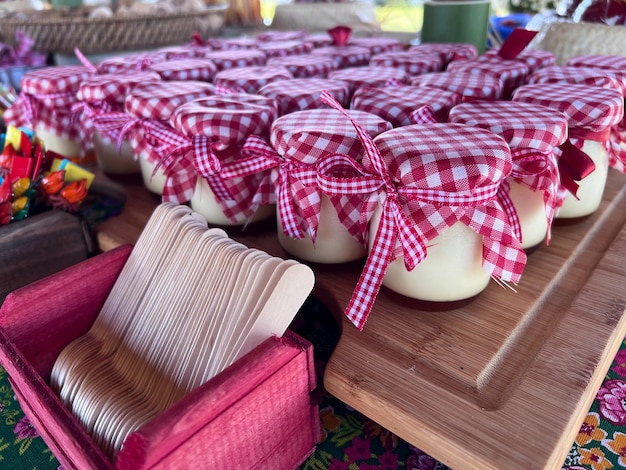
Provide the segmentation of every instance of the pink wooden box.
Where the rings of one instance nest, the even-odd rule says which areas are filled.
[[[47,382],[55,359],[65,346],[90,328],[133,247],[123,246],[82,262],[65,270],[19,289],[8,295],[0,310],[0,363],[6,369],[18,400],[26,414],[65,469],[178,469],[201,468],[230,469],[270,468],[279,470],[297,468],[313,451],[320,438],[319,414],[309,395],[315,386],[312,345],[289,330],[282,338],[270,338],[237,362],[128,437],[113,463],[104,455],[48,386]]]

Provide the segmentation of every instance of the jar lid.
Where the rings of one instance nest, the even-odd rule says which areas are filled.
[[[207,41],[208,45],[216,51],[231,50],[235,50],[258,49],[258,41],[253,38],[209,38]]]
[[[139,72],[117,73],[99,75],[95,75],[87,79],[82,82],[76,96],[78,100],[90,103],[102,102],[104,101],[113,104],[123,104],[126,97],[131,90],[139,84],[160,80],[160,76],[156,72],[140,71]]]
[[[268,58],[275,57],[280,57],[292,55],[308,54],[314,48],[312,43],[305,42],[298,40],[292,40],[290,41],[281,41],[261,42],[258,46],[259,50],[263,51]]]
[[[227,146],[244,142],[247,137],[252,134],[261,135],[266,134],[276,116],[276,104],[274,100],[266,97],[244,93],[237,93],[229,95],[212,96],[196,99],[179,106],[173,113],[170,119],[170,123],[175,129],[191,138],[197,135],[202,135],[216,138],[222,145]]]
[[[389,52],[375,55],[370,59],[369,66],[383,66],[400,68],[406,71],[411,76],[440,71],[444,68],[441,56],[434,54],[407,52]]]
[[[500,182],[508,176],[512,169],[512,160],[509,147],[503,138],[487,130],[459,124],[443,123],[411,125],[393,129],[374,138],[375,143],[386,165],[391,179],[402,185],[411,185],[420,188],[434,189],[452,193],[476,190],[481,187]],[[370,165],[369,159],[364,159],[363,164],[367,169]]]
[[[571,66],[583,66],[600,68],[605,69],[626,70],[626,57],[610,55],[592,54],[584,55],[573,57],[568,60],[566,65]]]
[[[205,55],[205,59],[211,59],[215,64],[219,71],[226,69],[237,67],[252,66],[261,66],[266,64],[266,55],[264,52],[257,49],[237,49],[233,50],[222,50],[210,52]]]
[[[555,65],[556,61],[556,55],[551,52],[535,49],[525,49],[516,56],[513,60],[519,61],[527,65],[530,73],[542,68]],[[504,59],[499,56],[499,50],[495,49],[488,49],[485,53],[478,57],[478,60],[492,60],[492,59],[505,61],[508,59]]]
[[[284,41],[300,40],[306,37],[309,33],[304,30],[282,31],[273,30],[270,30],[257,34],[256,39],[261,42]]]
[[[26,73],[23,77],[21,83],[21,92],[29,95],[62,93],[75,94],[78,90],[82,81],[94,76],[95,72],[83,66],[67,65],[69,66],[58,66],[39,68]]]
[[[416,86],[429,86],[443,89],[457,93],[465,99],[485,99],[494,100],[502,98],[502,83],[497,77],[486,74],[475,74],[467,72],[439,72],[421,75],[410,79],[410,84]]]
[[[562,83],[545,83],[520,86],[514,93],[511,100],[542,105],[559,110],[567,117],[569,128],[577,128],[595,132],[600,132],[616,124],[622,119],[624,111],[624,100],[620,92],[611,88],[603,88],[580,84],[569,84],[565,87]]]
[[[349,67],[329,73],[328,79],[342,80],[349,84],[351,93],[360,88],[365,86],[374,87],[381,87],[393,85],[404,84],[408,82],[410,77],[405,70],[401,68],[380,66],[369,66]]]
[[[213,50],[207,46],[201,46],[194,44],[188,44],[190,45],[179,46],[175,46],[158,49],[154,54],[163,56],[167,60],[172,60],[194,58],[202,58],[209,52]]]
[[[368,64],[372,54],[367,48],[356,46],[330,46],[326,47],[315,48],[311,52],[311,54],[318,55],[323,55],[332,57],[336,64],[337,68],[343,68],[364,65]]]
[[[139,71],[144,69],[153,64],[167,60],[165,54],[151,53],[139,53],[123,56],[112,57],[101,61],[96,66],[98,73],[108,74],[126,71]]]
[[[312,78],[310,77],[326,78],[331,71],[336,69],[336,63],[331,57],[306,54],[304,55],[296,55],[281,57],[273,57],[268,60],[267,64],[271,66],[283,66],[287,68],[294,78]]]
[[[293,79],[292,75],[286,67],[275,65],[268,65],[266,66],[260,66],[240,67],[221,71],[216,74],[214,81],[215,85],[238,91],[254,94],[263,86],[276,81]]]
[[[477,127],[488,130],[504,138],[511,148],[530,148],[545,152],[549,151],[560,145],[566,140],[568,127],[567,116],[555,109],[536,104],[506,101],[474,101],[457,105],[450,111],[449,122]]]
[[[196,58],[186,58],[182,59],[174,59],[165,61],[150,65],[147,69],[155,72],[159,74],[162,80],[168,81],[175,80],[180,80],[212,81],[217,73],[217,67],[210,59]]]
[[[442,122],[447,120],[450,109],[461,102],[461,97],[457,93],[439,88],[425,86],[421,87],[411,86],[403,86],[401,87],[371,88],[364,87],[356,91],[351,100],[350,108],[375,114],[388,121],[395,127],[416,124],[412,116],[416,109],[426,105],[431,107],[438,119]]]
[[[157,81],[137,85],[126,98],[125,103],[125,111],[130,115],[141,118],[152,119],[164,121],[169,119],[174,110],[179,106],[195,99],[200,98],[214,94],[215,86],[206,82],[192,81]]]
[[[380,37],[351,37],[348,41],[347,46],[354,46],[363,47],[369,50],[372,55],[381,53],[401,51],[404,49],[404,43],[396,39]]]
[[[578,66],[551,66],[536,71],[527,78],[527,84],[550,83],[574,83],[615,89],[621,92],[623,96],[626,96],[626,72],[618,71],[605,70],[597,68]]]
[[[272,145],[278,153],[286,158],[296,160],[306,164],[314,164],[320,156],[328,153],[343,154],[348,155],[355,159],[360,159],[363,152],[363,147],[354,127],[340,111],[326,108],[301,111],[288,114],[275,120],[271,127],[271,134],[270,138]],[[352,118],[356,120],[372,138],[391,128],[391,124],[378,116],[358,110],[346,110]]]
[[[332,46],[334,42],[331,36],[326,32],[316,32],[318,33],[313,33],[306,35],[303,39],[304,41],[309,42],[313,44],[314,48],[319,48]]]
[[[524,63],[515,61],[485,60],[458,60],[449,64],[446,70],[451,73],[462,72],[468,72],[477,75],[490,75],[499,78],[503,84],[503,91],[504,95],[508,95],[512,90],[524,83],[529,73],[529,67]]]
[[[297,111],[318,108],[326,106],[320,100],[321,92],[326,90],[338,101],[346,108],[349,103],[350,93],[349,84],[343,81],[319,78],[302,78],[272,82],[262,87],[258,92],[259,94],[273,98],[277,101],[279,108],[279,115],[282,115]]]
[[[412,46],[407,50],[410,52],[422,52],[438,54],[442,59],[443,63],[446,65],[455,60],[474,59],[479,56],[476,48],[473,44],[458,43],[426,43]]]

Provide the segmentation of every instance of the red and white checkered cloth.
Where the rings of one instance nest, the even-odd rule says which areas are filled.
[[[233,50],[221,50],[210,52],[205,55],[205,58],[213,61],[217,67],[219,71],[236,67],[255,66],[261,66],[265,65],[267,61],[267,57],[265,53],[257,49],[237,49]]]
[[[502,83],[502,92],[504,98],[508,97],[515,88],[525,83],[529,70],[528,66],[521,62],[513,61],[503,61],[499,59],[490,60],[486,59],[484,60],[460,60],[450,63],[446,69],[449,73],[466,72],[476,75],[490,75],[500,79]]]
[[[103,60],[96,65],[97,72],[101,74],[107,74],[131,71],[140,71],[146,69],[149,65],[165,61],[167,59],[166,55],[153,52],[149,53],[140,53],[108,58]]]
[[[281,31],[271,30],[269,31],[265,31],[257,35],[256,38],[259,42],[274,42],[291,41],[302,40],[309,35],[308,31],[303,30],[285,31]]]
[[[259,96],[244,94],[234,94],[226,96],[216,96],[199,99],[180,106],[173,114],[170,121],[172,128],[153,128],[147,131],[146,139],[155,139],[165,151],[159,164],[164,170],[167,178],[163,194],[163,201],[183,203],[191,198],[198,177],[203,177],[207,182],[224,214],[234,222],[253,215],[257,207],[252,200],[262,176],[253,174],[235,178],[225,179],[221,173],[223,164],[237,160],[243,143],[248,136],[254,134],[265,135],[276,114],[276,107],[273,100]]]
[[[527,77],[526,84],[553,83],[575,83],[608,88],[614,88],[621,92],[623,96],[626,95],[626,70],[612,73],[610,70],[605,70],[597,68],[577,66],[557,66],[555,65],[538,70]]]
[[[461,97],[456,93],[433,87],[424,87],[404,86],[402,87],[372,88],[362,88],[356,91],[352,98],[350,108],[363,111],[377,115],[386,120],[396,127],[418,123],[415,113],[418,109],[424,106],[430,106],[438,123],[447,121],[449,110],[461,102]]]
[[[569,128],[569,139],[560,148],[555,150],[559,167],[562,188],[561,197],[565,196],[565,189],[576,196],[579,182],[596,169],[592,159],[582,151],[585,140],[591,140],[603,143],[609,155],[609,162],[613,165],[619,158],[614,149],[610,139],[612,127],[622,119],[624,111],[623,106],[623,99],[618,91],[613,89],[596,87],[579,84],[568,84],[566,88],[560,83],[526,85],[519,88],[513,95],[513,100],[539,104],[557,109],[567,115]]]
[[[261,88],[269,83],[277,81],[293,79],[292,75],[286,67],[277,65],[268,65],[266,66],[260,66],[242,67],[225,70],[218,72],[214,80],[215,87],[221,87],[236,91],[254,94]]]
[[[550,229],[559,200],[558,195],[560,183],[554,148],[562,144],[567,139],[568,125],[566,116],[553,108],[521,102],[499,101],[493,102],[477,101],[458,105],[450,111],[449,122],[486,129],[504,138],[511,150],[513,162],[513,170],[508,178],[527,186],[532,190],[543,192],[546,217],[548,224],[548,232],[546,242],[550,241]],[[509,221],[520,238],[522,234],[517,217]],[[509,190],[508,185],[501,185],[505,192]]]
[[[412,46],[408,50],[409,52],[424,53],[434,53],[439,55],[442,59],[444,66],[447,66],[451,61],[459,60],[474,59],[478,57],[478,53],[476,48],[473,44],[453,43],[426,43]]]
[[[303,55],[280,57],[273,57],[268,59],[267,66],[282,66],[287,68],[294,78],[326,78],[330,72],[336,69],[336,62],[330,57],[307,54]]]
[[[239,50],[258,49],[259,42],[254,38],[250,38],[245,37],[241,38],[210,38],[207,40],[207,44],[216,51]]]
[[[225,174],[250,174],[254,172],[263,172],[264,179],[261,185],[265,192],[256,195],[258,203],[277,203],[279,216],[285,233],[292,238],[301,239],[305,233],[315,242],[319,220],[321,198],[316,183],[316,172],[314,166],[318,159],[327,154],[345,154],[357,159],[361,158],[363,151],[362,145],[354,129],[338,111],[326,108],[291,113],[274,121],[271,130],[270,144],[258,138],[250,138],[246,143],[243,152],[248,158],[229,168],[224,168]],[[364,242],[364,227],[358,218],[359,212],[350,207],[350,199],[340,196],[332,198],[341,219],[350,233],[360,242]],[[360,123],[368,134],[374,136],[392,128],[389,123],[378,117],[364,111],[348,111],[352,117]],[[357,219],[349,218],[356,213]]]
[[[605,88],[577,83],[568,83],[566,87],[561,83],[541,83],[525,85],[517,89],[513,95],[512,100],[538,104],[557,109],[566,115],[568,119],[570,141],[576,148],[581,149],[585,140],[591,140],[603,142],[609,154],[609,165],[622,171],[626,162],[625,154],[616,140],[620,134],[612,131],[624,116],[624,99],[621,93],[613,88]],[[561,157],[557,150],[557,158]]]
[[[414,52],[403,51],[401,52],[395,52],[383,53],[375,55],[370,59],[369,66],[376,66],[394,67],[404,69],[409,75],[414,76],[426,73],[441,71],[443,68],[443,63],[439,55],[431,54],[418,54]]]
[[[378,66],[373,66],[350,67],[330,72],[328,79],[341,80],[349,84],[351,96],[357,90],[362,87],[395,87],[407,84],[410,78],[407,72],[401,68]]]
[[[195,58],[203,58],[205,54],[213,50],[208,46],[200,46],[194,43],[186,45],[161,48],[154,52],[155,55],[161,55],[167,60],[175,60]]]
[[[464,223],[483,237],[483,269],[491,275],[504,281],[518,282],[525,266],[526,256],[519,241],[513,234],[506,215],[497,197],[498,187],[513,169],[509,147],[502,138],[486,130],[453,124],[432,124],[414,125],[393,129],[372,139],[354,124],[366,150],[361,175],[344,178],[333,177],[333,162],[325,167],[326,160],[338,158],[332,155],[318,162],[320,177],[319,184],[326,194],[348,194],[361,196],[363,202],[362,207],[368,221],[379,202],[383,201],[381,220],[363,271],[345,312],[358,329],[362,330],[372,308],[390,262],[402,256],[408,270],[414,269],[427,255],[428,243],[445,229],[458,222]],[[324,95],[323,99],[338,108],[329,95]],[[347,166],[344,157],[343,168]]]
[[[417,76],[410,79],[410,84],[414,86],[426,86],[439,88],[457,93],[462,97],[463,101],[468,101],[477,99],[496,100],[502,98],[502,83],[498,78],[487,74],[479,75],[467,72],[437,72]]]
[[[313,48],[313,44],[308,42],[304,42],[300,40],[292,40],[288,41],[281,41],[261,42],[258,47],[258,49],[264,52],[268,59],[274,57],[282,57],[296,55],[308,54]]]
[[[555,65],[556,61],[556,55],[550,52],[537,49],[525,49],[514,58],[509,60],[519,61],[528,66],[530,73],[542,68]],[[503,61],[507,60],[500,57],[498,49],[490,49],[476,59],[483,60],[493,59]]]
[[[95,72],[83,66],[59,66],[36,69],[25,74],[21,81],[21,91],[15,102],[3,112],[4,124],[34,129],[36,122],[63,139],[78,140],[82,137],[80,127],[72,118],[71,108],[73,104],[77,102],[76,95],[82,82],[93,76]]]
[[[328,47],[334,44],[332,37],[326,32],[320,32],[316,33],[312,33],[308,35],[303,38],[304,41],[309,42],[313,44],[314,48]]]
[[[314,55],[322,55],[332,57],[335,62],[337,68],[355,67],[368,65],[370,59],[372,54],[367,48],[356,46],[330,46],[315,48],[310,53]]]
[[[95,123],[98,118],[105,117],[109,113],[119,114],[123,112],[125,99],[132,89],[139,84],[148,83],[152,81],[159,81],[160,77],[157,73],[144,71],[146,72],[134,72],[98,75],[92,76],[82,82],[76,95],[77,102],[72,105],[72,119],[79,124],[81,131],[81,142],[85,151],[92,144],[94,131],[97,130],[117,142],[118,132],[109,132],[108,128],[104,133]]]
[[[319,101],[321,93],[325,90],[332,94],[343,106],[348,106],[350,95],[350,89],[349,84],[343,81],[318,78],[301,78],[274,82],[264,86],[257,93],[277,100],[280,116],[297,111],[314,109],[325,107],[323,103]]]
[[[351,37],[348,41],[347,46],[353,46],[364,47],[370,51],[372,55],[390,52],[398,52],[405,49],[405,44],[397,39],[380,37]]]
[[[193,80],[197,81],[212,82],[217,73],[217,66],[210,59],[198,58],[185,58],[183,59],[173,59],[162,62],[151,64],[146,70],[152,71],[159,74],[162,80],[167,81],[171,81],[175,80],[182,81]]]

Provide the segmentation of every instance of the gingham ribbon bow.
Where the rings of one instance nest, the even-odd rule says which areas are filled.
[[[435,123],[439,122],[439,121],[433,108],[429,105],[423,105],[411,112],[410,119],[412,123],[417,124]]]
[[[221,176],[221,163],[212,150],[216,138],[202,135],[196,135],[191,139],[175,131],[163,126],[152,126],[145,135],[149,139],[154,139],[168,149],[164,157],[154,169],[163,168],[166,175],[166,181],[163,194],[163,202],[169,202],[184,203],[191,199],[198,174],[205,178],[217,199],[230,201],[232,197]]]
[[[622,173],[626,173],[626,118],[617,125],[613,126],[610,139],[609,162],[610,167],[616,169]]]
[[[535,191],[543,191],[543,195],[545,208],[546,217],[548,222],[548,229],[546,241],[548,245],[551,238],[551,226],[559,200],[558,194],[560,182],[558,168],[555,156],[553,151],[543,152],[529,148],[512,148],[511,151],[513,162],[513,167],[510,176],[513,180],[526,185]],[[508,191],[508,185],[506,181],[502,184]],[[515,233],[515,227],[512,221],[512,225]],[[519,218],[517,218],[517,223],[519,227]]]
[[[112,139],[117,142],[119,148],[123,139],[121,133],[125,126],[131,119],[128,114],[122,111],[114,111],[112,108],[108,110],[96,113],[92,116],[92,121],[94,128],[103,134],[107,135]]]
[[[97,115],[110,112],[112,108],[110,104],[104,101],[95,106],[85,102],[81,101],[74,103],[71,108],[71,114],[70,119],[72,123],[80,124],[79,127],[80,140],[83,151],[86,151],[92,144],[94,132],[96,128],[94,124],[94,120]]]
[[[4,112],[3,118],[7,124],[11,124],[17,127],[26,127],[33,128],[35,123],[40,118],[40,102],[46,102],[51,103],[55,110],[64,111],[70,109],[75,100],[75,95],[69,92],[57,93],[48,93],[28,94],[21,92],[18,98],[13,105]],[[74,127],[67,130],[71,137],[77,137],[79,133]],[[50,124],[56,124],[52,122]]]
[[[515,282],[519,280],[526,259],[520,244],[512,235],[505,230],[498,235],[494,235],[493,230],[481,222],[485,215],[484,211],[476,210],[470,215],[465,214],[467,208],[483,205],[500,219],[506,217],[495,198],[499,188],[499,182],[487,185],[475,191],[452,193],[437,190],[408,187],[396,188],[387,172],[383,159],[371,138],[351,119],[354,126],[364,145],[366,154],[370,159],[378,180],[371,182],[372,186],[377,186],[386,193],[382,207],[381,220],[364,268],[345,312],[348,317],[359,330],[363,329],[382,283],[385,272],[393,257],[394,246],[398,240],[401,244],[406,270],[411,270],[425,258],[427,238],[417,224],[410,220],[401,204],[402,200],[414,210],[416,203],[427,218],[420,206],[450,206],[456,219],[461,221],[483,236],[483,258],[491,275]],[[328,93],[322,92],[322,101],[350,117],[342,107]],[[508,250],[515,250],[515,263],[502,263],[502,259],[509,259],[506,255]],[[351,185],[351,177],[344,184]],[[515,264],[511,269],[508,264]]]

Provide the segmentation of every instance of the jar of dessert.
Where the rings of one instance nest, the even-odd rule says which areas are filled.
[[[377,54],[371,58],[369,64],[371,66],[378,66],[399,68],[403,70],[411,76],[415,76],[427,73],[443,71],[443,63],[440,56],[435,54],[420,54],[413,52],[401,51]]]
[[[478,52],[476,48],[473,44],[457,43],[423,43],[425,44],[414,45],[409,47],[408,52],[421,54],[428,53],[437,54],[441,59],[445,69],[452,61],[461,60],[474,59],[478,57]]]
[[[220,71],[237,67],[256,66],[261,66],[266,65],[267,57],[265,53],[257,48],[252,49],[228,49],[209,52],[205,54],[205,58],[212,60],[217,67],[218,72]]]
[[[267,84],[259,89],[258,94],[275,99],[278,105],[279,116],[285,115],[293,112],[318,108],[326,106],[319,101],[322,91],[327,91],[346,108],[348,106],[350,98],[350,89],[349,84],[344,81],[339,80],[316,78],[304,78],[300,79],[296,79],[277,81]]]
[[[410,80],[410,85],[420,87],[425,86],[430,87],[434,87],[454,92],[460,95],[463,102],[479,99],[482,100],[494,100],[501,99],[503,95],[502,83],[497,77],[485,74],[479,75],[468,72],[457,72],[453,73],[443,72],[428,73],[414,77]]]
[[[453,74],[459,72],[465,72],[476,75],[490,75],[499,79],[502,83],[502,99],[508,99],[513,91],[519,86],[524,84],[529,72],[529,68],[526,64],[516,61],[500,61],[482,60],[474,59],[472,60],[460,60],[450,63],[446,69],[446,71]]]
[[[258,203],[257,194],[262,177],[260,173],[225,177],[222,173],[222,167],[233,164],[242,159],[241,150],[246,139],[251,135],[266,136],[277,112],[275,100],[262,96],[243,93],[202,98],[183,104],[174,111],[170,119],[171,126],[177,134],[161,135],[167,142],[181,141],[166,157],[165,167],[177,175],[176,188],[187,188],[193,185],[193,193],[189,199],[183,190],[176,194],[170,192],[170,201],[180,203],[190,202],[192,209],[204,216],[209,223],[220,225],[243,225],[275,216],[275,205]]]
[[[171,178],[175,178],[176,174],[168,173],[161,161],[178,142],[169,143],[161,139],[152,137],[160,131],[165,133],[172,129],[169,120],[175,109],[187,102],[215,94],[215,86],[207,82],[191,81],[159,81],[137,85],[128,95],[125,100],[124,107],[126,117],[118,123],[120,130],[119,139],[127,138],[133,150],[134,157],[138,159],[144,184],[148,190],[157,195],[166,195],[174,183],[166,184]]]
[[[21,81],[21,91],[15,102],[3,112],[3,119],[6,125],[12,125],[16,127],[25,127],[34,131],[35,135],[42,141],[45,149],[53,151],[67,158],[79,160],[87,155],[83,149],[90,147],[86,142],[83,146],[81,139],[81,129],[79,123],[72,119],[71,107],[77,102],[76,94],[82,82],[96,74],[94,70],[86,67],[69,65],[65,66],[47,67],[36,69],[25,74]]]
[[[117,148],[120,128],[117,124],[120,120],[125,121],[124,102],[127,96],[135,86],[160,80],[159,75],[153,72],[144,72],[134,72],[95,75],[82,82],[76,95],[78,102],[73,105],[72,110],[74,117],[79,123],[85,136],[85,141],[92,143],[99,167],[106,173],[112,175],[122,175],[140,173],[139,162],[134,156],[130,143],[125,138]]]
[[[267,64],[270,66],[281,66],[287,68],[294,78],[327,78],[329,73],[337,68],[334,60],[329,57],[306,54],[307,55],[300,55],[269,58]]]
[[[447,122],[449,110],[461,102],[461,96],[454,92],[427,86],[401,86],[399,87],[373,88],[366,87],[358,89],[354,94],[351,101],[350,108],[375,114],[388,121],[395,127],[419,123],[423,122],[421,112],[427,107],[433,121],[440,122]]]
[[[374,87],[376,88],[401,86],[407,83],[409,79],[408,73],[402,68],[369,65],[358,67],[350,67],[334,71],[329,74],[329,79],[336,80],[340,80],[348,83],[351,97],[356,90],[362,87]]]
[[[266,54],[267,58],[291,56],[296,55],[301,55],[310,53],[313,48],[313,44],[309,42],[305,42],[301,40],[286,40],[282,41],[260,41],[257,47]]]
[[[210,59],[198,58],[177,58],[149,65],[146,69],[156,73],[165,81],[181,81],[190,80],[212,82],[217,74],[217,67]]]
[[[360,165],[346,157],[335,155],[326,156],[318,163],[319,183],[325,194],[361,195],[361,218],[369,221],[368,257],[355,290],[345,312],[358,329],[363,328],[381,286],[406,297],[432,302],[448,302],[471,298],[484,290],[491,277],[502,283],[519,281],[526,263],[526,255],[512,229],[507,214],[498,197],[500,185],[513,169],[509,147],[501,137],[483,129],[453,123],[434,123],[406,126],[389,130],[372,139],[365,132],[359,131],[366,153]],[[345,177],[340,175],[344,167],[352,167],[353,175],[344,171]],[[325,94],[324,99],[332,105],[332,100]]]
[[[607,177],[609,162],[611,128],[623,118],[624,110],[624,101],[621,93],[614,89],[591,86],[580,84],[542,83],[522,86],[515,91],[512,101],[537,104],[555,109],[563,113],[568,119],[568,140],[555,150],[561,181],[561,201],[555,217],[559,219],[575,219],[593,214],[601,202]]]
[[[350,67],[363,66],[368,65],[370,59],[372,55],[369,49],[361,46],[339,45],[332,45],[330,46],[315,48],[309,53],[313,55],[320,55],[330,57],[334,60],[336,68],[339,69]]]
[[[277,65],[267,65],[265,66],[259,66],[241,67],[220,71],[215,78],[214,83],[217,87],[235,92],[241,92],[245,93],[256,94],[260,88],[272,82],[293,79],[292,75],[286,67]]]
[[[244,162],[250,168],[265,166],[265,182],[261,184],[267,188],[266,201],[277,203],[278,239],[283,249],[295,257],[316,263],[333,264],[348,262],[362,258],[367,254],[363,231],[356,211],[350,205],[350,200],[342,197],[328,197],[321,195],[316,185],[316,163],[324,154],[343,154],[359,160],[363,154],[362,145],[353,127],[338,111],[326,108],[294,112],[276,119],[270,128],[270,142],[249,138],[243,150],[249,159]],[[391,128],[390,124],[381,118],[364,111],[347,111],[369,135],[374,136]],[[234,169],[224,168],[226,174]],[[352,219],[356,213],[357,220]]]
[[[511,150],[513,167],[511,173],[501,186],[503,200],[502,204],[505,208],[509,199],[517,214],[510,222],[524,249],[529,249],[538,245],[545,239],[548,244],[550,240],[550,230],[558,199],[559,175],[554,150],[567,139],[568,122],[566,116],[557,110],[539,105],[519,102],[497,101],[475,101],[458,105],[451,110],[449,117],[450,122],[486,129],[501,136],[507,143]]]

